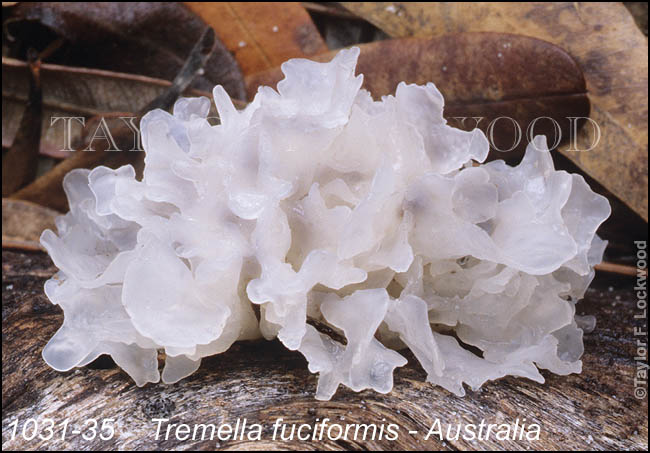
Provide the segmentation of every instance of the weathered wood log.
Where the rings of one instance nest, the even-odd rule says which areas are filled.
[[[369,391],[357,393],[341,387],[331,402],[314,401],[316,377],[308,372],[304,358],[274,342],[239,343],[223,354],[205,359],[199,371],[176,385],[148,385],[140,389],[117,367],[92,366],[61,374],[49,368],[41,358],[42,348],[62,322],[62,312],[43,295],[42,284],[56,270],[46,254],[3,251],[2,334],[2,450],[83,449],[415,449],[422,450],[445,449],[648,449],[648,401],[634,397],[636,341],[647,337],[635,337],[633,328],[644,321],[633,319],[637,311],[633,278],[600,274],[584,300],[578,306],[578,313],[594,314],[598,322],[595,332],[587,334],[581,375],[559,376],[544,372],[545,385],[510,377],[489,384],[461,399],[424,381],[425,373],[408,353],[409,365],[396,370],[394,390],[386,396]],[[272,441],[272,425],[278,417],[286,423],[306,423],[312,425],[326,417],[338,424],[373,423],[396,423],[400,432],[396,441]],[[540,440],[532,443],[522,440],[472,442],[463,440],[442,442],[436,437],[424,442],[424,437],[436,419],[444,426],[454,423],[514,423],[517,418],[541,425]],[[169,423],[236,423],[237,417],[264,426],[261,441],[239,441],[155,439],[155,417],[169,418]],[[35,417],[41,428],[48,417],[56,423],[52,440],[25,440],[20,433],[25,420]],[[98,439],[84,440],[81,435],[90,431],[86,421],[93,418],[99,422],[114,418],[115,435],[108,441]],[[66,438],[62,440],[60,423],[69,420]],[[12,438],[12,422],[18,420],[18,436]],[[409,435],[408,430],[418,430],[418,435]]]

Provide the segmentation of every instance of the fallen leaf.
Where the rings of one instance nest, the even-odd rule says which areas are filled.
[[[306,10],[300,3],[282,2],[278,3],[258,2],[186,2],[185,4],[208,24],[213,27],[224,44],[235,56],[245,76],[277,66],[288,59],[296,57],[310,57],[327,51],[328,49]]]
[[[550,3],[428,3],[345,2],[344,6],[383,30],[392,37],[421,36],[435,36],[463,31],[509,32],[522,34],[549,41],[567,50],[583,70],[592,107],[591,117],[600,126],[601,140],[591,151],[573,152],[570,145],[561,146],[559,150],[623,201],[647,222],[648,212],[648,42],[636,25],[632,17],[622,3],[588,3],[572,2]],[[597,136],[594,127],[583,127],[578,137],[578,149],[589,149]]]
[[[36,177],[38,164],[38,156],[42,117],[42,96],[40,70],[40,60],[35,59],[29,62],[27,79],[28,87],[28,95],[24,111],[19,123],[19,127],[11,146],[2,156],[2,195],[7,196],[26,185]]]
[[[327,46],[330,50],[339,49],[363,43],[386,39],[387,35],[382,31],[373,25],[347,10],[339,4],[330,2],[323,3],[309,2],[302,2],[302,4],[309,12],[312,18],[323,38]]]
[[[642,32],[647,38],[648,34],[648,2],[622,2],[625,6],[630,12],[634,18],[638,26]]]
[[[67,39],[67,44],[63,50],[57,53],[54,62],[65,65],[95,68],[172,80],[181,68],[187,55],[206,27],[206,23],[179,2],[43,2],[39,3],[18,3],[12,10],[11,34],[18,37],[19,42],[37,38],[20,29],[24,22],[36,21]],[[232,97],[243,100],[244,88],[241,72],[234,58],[218,39],[215,52],[205,66],[204,73],[194,81],[193,88],[209,91],[217,84],[221,84]]]
[[[101,140],[97,143],[93,143],[93,149],[89,151],[83,147],[79,149],[70,157],[66,159],[25,187],[12,195],[12,198],[32,201],[42,205],[65,211],[69,207],[62,186],[63,177],[71,170],[77,168],[92,168],[100,164],[113,168],[128,164],[133,165],[136,171],[136,175],[141,176],[144,162],[144,152],[130,150],[134,140],[133,125],[121,121],[112,131],[113,144],[108,140]],[[149,110],[157,108],[166,109],[170,108],[180,93],[185,91],[212,53],[215,36],[212,29],[206,28],[205,32],[197,42],[187,58],[185,63],[170,86],[161,94],[142,109],[134,114],[138,123],[140,118]],[[119,152],[111,149],[114,144]]]
[[[313,13],[321,14],[337,18],[350,19],[354,19],[359,20],[359,17],[355,14],[349,11],[344,7],[336,3],[332,2],[301,2],[302,5],[309,11]]]
[[[2,248],[16,248],[26,250],[44,250],[39,241],[40,236],[43,230],[48,228],[56,230],[54,220],[60,213],[56,211],[31,202],[21,200],[17,200],[2,198]]]
[[[114,116],[115,112],[121,112],[125,116],[143,109],[172,85],[170,81],[144,76],[95,69],[72,67],[43,63],[41,69],[43,100],[40,153],[60,159],[67,157],[72,153],[61,150],[65,148],[63,119],[51,124],[52,118],[61,117],[84,117],[86,127],[72,120],[70,143],[78,142],[83,131],[91,129],[89,118],[97,116]],[[29,92],[29,68],[26,62],[4,57],[2,61],[2,103],[3,107],[2,124],[2,148],[11,148],[25,110]],[[209,92],[190,89],[185,91],[185,96],[212,96]],[[118,118],[106,120],[110,129],[123,121]],[[239,107],[244,104],[238,101]]]
[[[492,128],[493,142],[500,150],[510,149],[515,143],[513,124],[498,117],[512,117],[520,124],[522,137],[518,146],[506,153],[493,150],[490,157],[516,160],[521,156],[526,144],[526,129],[536,117],[551,117],[560,125],[563,137],[568,137],[571,124],[567,117],[589,115],[589,104],[585,92],[585,83],[581,72],[572,58],[561,49],[544,41],[517,35],[494,33],[462,33],[427,39],[412,38],[388,40],[359,45],[361,51],[356,72],[364,75],[364,86],[377,98],[394,92],[399,82],[423,84],[433,81],[445,97],[445,115],[450,125],[470,130],[477,125],[473,117],[484,118],[478,122],[478,127],[490,135],[489,124],[496,120]],[[275,85],[283,76],[279,68],[247,77],[247,88],[250,97],[262,85]],[[555,128],[549,119],[535,123],[534,132],[554,135]],[[332,59],[334,52],[316,57],[320,62]]]

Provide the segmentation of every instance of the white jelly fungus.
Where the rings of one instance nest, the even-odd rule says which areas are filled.
[[[582,298],[607,245],[594,233],[611,212],[608,200],[592,191],[581,176],[555,170],[544,137],[536,137],[519,166],[512,167],[499,160],[482,165],[490,149],[482,131],[465,132],[448,126],[443,118],[443,97],[432,83],[422,86],[399,83],[395,94],[376,101],[361,87],[364,76],[354,74],[359,49],[342,50],[329,64],[293,59],[281,66],[286,77],[275,89],[261,87],[252,103],[239,112],[220,85],[212,93],[222,124],[212,127],[206,119],[211,104],[207,98],[179,99],[171,115],[158,109],[147,114],[140,123],[146,156],[143,179],[137,181],[132,166],[71,171],[63,181],[71,211],[57,220],[58,235],[47,229],[40,239],[60,271],[44,285],[48,298],[64,310],[64,324],[42,351],[46,362],[59,371],[82,366],[107,353],[140,385],[159,381],[158,350],[165,350],[164,383],[176,382],[197,370],[203,357],[225,352],[238,339],[277,338],[287,347],[305,355],[311,372],[319,373],[317,399],[330,399],[341,383],[356,391],[371,388],[384,394],[392,389],[394,368],[407,364],[399,350],[408,346],[427,373],[427,380],[461,396],[464,383],[476,389],[486,381],[511,374],[543,382],[537,367],[561,374],[581,372],[582,332],[575,320],[575,302]]]

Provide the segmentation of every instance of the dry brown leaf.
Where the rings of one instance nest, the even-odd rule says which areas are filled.
[[[43,114],[40,153],[59,158],[67,157],[70,153],[62,151],[64,144],[64,126],[61,120],[51,126],[51,118],[56,117],[73,116],[86,118],[86,128],[79,124],[73,121],[71,139],[73,143],[78,140],[83,130],[89,130],[92,126],[87,124],[90,117],[101,115],[107,115],[122,111],[124,116],[142,109],[171,86],[171,82],[150,77],[95,69],[69,67],[51,64],[41,64],[41,75],[43,82]],[[25,109],[29,91],[29,69],[26,62],[4,57],[2,61],[2,92],[3,96],[2,135],[2,146],[6,148],[11,147]],[[210,93],[191,89],[183,93],[188,96],[205,96],[212,98]],[[110,128],[122,121],[118,118],[106,121]]]
[[[559,150],[634,210],[647,222],[648,218],[648,51],[647,39],[636,26],[632,17],[621,3],[430,3],[345,2],[345,7],[374,24],[393,37],[420,36],[434,36],[464,31],[482,31],[518,33],[549,41],[567,50],[576,60],[584,72],[592,108],[591,118],[601,127],[601,141],[592,151],[572,153],[566,145]],[[588,149],[594,140],[594,128],[584,127],[579,135],[578,149]]]
[[[101,140],[97,143],[93,143],[92,149],[88,150],[85,146],[78,149],[74,154],[28,185],[12,195],[12,198],[27,200],[63,211],[67,209],[68,205],[62,186],[63,177],[71,170],[77,168],[92,168],[100,164],[113,168],[128,164],[133,165],[137,174],[141,175],[144,163],[144,153],[136,150],[130,150],[134,141],[133,125],[121,121],[112,131],[113,143],[108,140]],[[173,83],[159,96],[149,103],[141,110],[133,115],[137,122],[147,111],[157,108],[166,109],[170,108],[179,95],[184,92],[212,54],[215,37],[214,31],[210,28],[206,27],[205,31],[188,56],[184,65],[174,79]],[[111,149],[114,145],[119,151]]]
[[[342,6],[334,2],[301,2],[302,6],[308,11],[315,13],[321,14],[332,17],[339,18],[348,19],[359,20],[359,17]]]
[[[69,67],[51,64],[42,64],[41,75],[43,83],[43,115],[41,131],[41,153],[58,157],[66,157],[68,153],[61,151],[65,146],[64,135],[65,127],[61,120],[52,125],[52,118],[61,117],[84,117],[87,122],[90,117],[117,112],[134,112],[140,110],[162,93],[171,85],[169,81],[142,76],[95,69]],[[2,62],[3,75],[2,80],[3,104],[2,129],[2,145],[7,148],[12,145],[26,105],[29,89],[29,69],[26,62],[3,57]],[[71,130],[73,143],[81,134],[82,126],[73,120]]]
[[[279,65],[291,57],[310,57],[328,50],[323,40],[304,7],[298,3],[284,2],[279,3],[257,2],[186,2],[187,6],[215,30],[228,49],[235,55],[244,75],[252,74]]]
[[[29,62],[26,80],[28,87],[27,100],[25,104],[24,112],[19,121],[19,126],[11,147],[5,153],[3,149],[2,162],[2,195],[7,197],[30,182],[36,177],[37,171],[40,142],[42,117],[42,95],[40,71],[40,60]]]
[[[44,229],[55,229],[54,219],[60,213],[56,211],[27,201],[19,200],[15,200],[2,198],[2,248],[17,248],[27,250],[44,250],[39,242],[40,235]]]
[[[17,4],[11,11],[10,34],[16,38],[15,42],[23,46],[34,46],[39,37],[29,23],[35,21],[66,39],[66,45],[50,62],[67,65],[89,67],[172,80],[180,70],[188,54],[204,32],[207,24],[179,2],[26,2]],[[215,45],[215,50],[204,66],[204,72],[194,80],[192,88],[210,91],[214,85],[221,84],[232,97],[243,100],[244,88],[241,71],[234,58],[217,38]]]
[[[500,117],[506,116],[517,119],[524,135],[518,147],[507,153],[492,152],[491,158],[519,159],[527,143],[525,136],[526,128],[537,117],[545,116],[555,119],[562,129],[563,136],[568,137],[571,122],[566,117],[589,115],[589,108],[584,79],[574,60],[561,49],[547,42],[518,35],[495,33],[460,33],[427,39],[416,38],[388,40],[359,45],[361,51],[356,72],[364,74],[364,86],[376,98],[394,92],[399,81],[421,84],[433,81],[445,97],[445,116],[451,125],[469,130],[477,125],[473,117],[482,117],[478,127],[486,132],[490,123]],[[280,68],[246,77],[249,97],[256,91],[259,85],[274,85],[283,77]],[[507,122],[493,126],[494,142],[499,149],[506,150],[514,145],[513,125]],[[533,131],[553,135],[555,131],[550,121],[538,121]],[[335,52],[317,56],[317,60],[326,61],[332,58]],[[467,117],[463,124],[458,117]]]

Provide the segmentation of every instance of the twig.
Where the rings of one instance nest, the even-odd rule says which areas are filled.
[[[598,271],[623,275],[633,276],[637,276],[637,269],[632,266],[614,263],[608,262],[603,262],[595,266],[595,269]]]
[[[202,35],[193,48],[188,58],[176,76],[172,84],[167,91],[155,99],[144,108],[144,112],[157,108],[169,108],[175,101],[187,88],[197,75],[201,75],[206,62],[213,53],[216,43],[216,36],[214,30],[207,26]]]
[[[26,251],[32,252],[45,251],[45,248],[38,243],[33,241],[10,239],[3,237],[2,240],[2,249]]]

